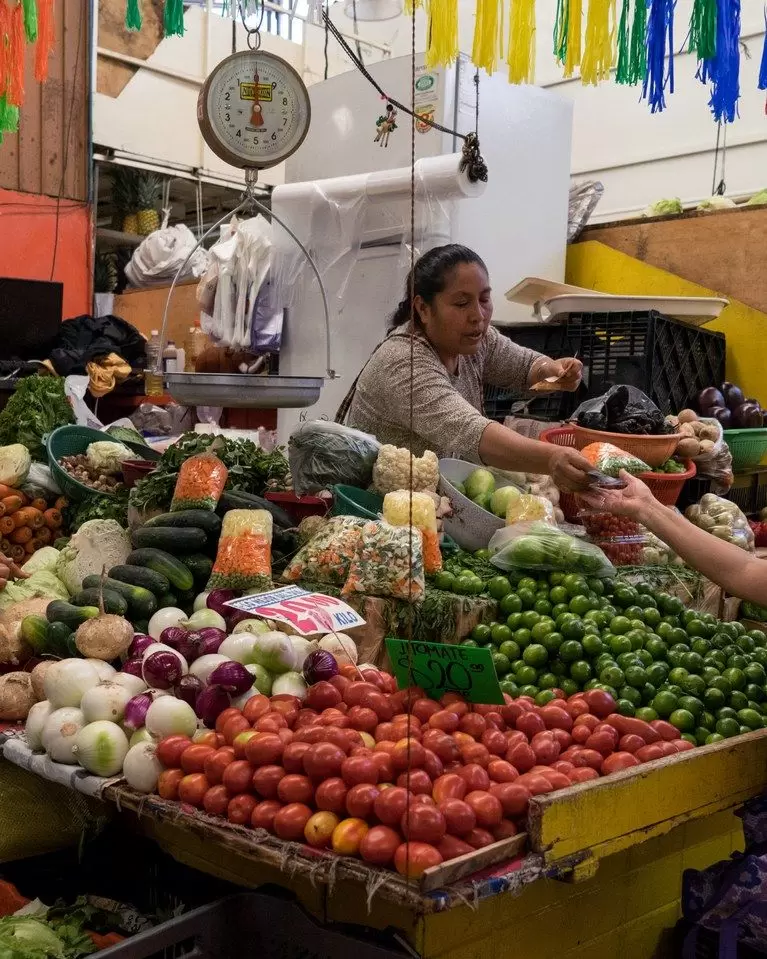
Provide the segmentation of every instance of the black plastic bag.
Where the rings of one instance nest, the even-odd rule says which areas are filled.
[[[365,489],[371,484],[373,467],[381,446],[375,438],[359,431],[340,425],[323,421],[305,422],[295,430],[289,439],[288,448],[289,459],[294,489],[298,495],[314,494],[338,484],[348,485]]]
[[[589,429],[616,433],[654,435],[666,434],[674,431],[665,421],[663,415],[657,406],[638,388],[626,385],[615,385],[604,395],[584,401],[575,411],[572,418],[582,427]]]

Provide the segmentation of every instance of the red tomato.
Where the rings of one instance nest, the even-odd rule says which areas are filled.
[[[470,736],[476,740],[480,740],[482,735],[487,730],[487,723],[484,717],[476,713],[472,712],[465,715],[460,718],[458,727],[460,731]]]
[[[602,775],[609,775],[613,773],[639,765],[640,761],[631,752],[615,752],[604,759],[601,770]]]
[[[505,755],[508,745],[505,735],[499,730],[493,727],[488,729],[482,734],[481,743],[488,751],[492,755],[501,757]]]
[[[376,689],[374,692],[366,692],[358,704],[371,709],[376,713],[380,721],[389,721],[394,715],[394,711],[389,699],[388,695]]]
[[[300,704],[297,705],[294,701],[279,700],[275,701],[277,697],[272,697],[272,709],[274,713],[282,714],[289,728],[293,727],[296,721],[299,712]]]
[[[501,707],[501,714],[505,721],[509,726],[514,727],[517,719],[529,710],[520,700],[516,700]]]
[[[308,804],[314,799],[314,788],[310,779],[306,776],[295,774],[291,774],[285,776],[279,780],[277,787],[277,798],[282,802],[286,804]]]
[[[373,735],[376,742],[386,741],[395,742],[394,737],[394,728],[392,722],[388,722],[384,723],[380,723],[376,728]]]
[[[571,762],[564,760],[559,760],[550,766],[552,770],[560,772],[568,776],[575,767]]]
[[[492,844],[496,841],[491,832],[483,828],[477,827],[465,836],[464,839],[473,849],[480,849]]]
[[[440,777],[444,771],[444,765],[442,761],[432,750],[426,749],[423,766],[424,770],[429,776],[432,781]]]
[[[403,842],[398,832],[388,826],[378,825],[370,829],[363,837],[359,847],[359,851],[361,858],[368,862],[379,865],[388,865],[393,862],[396,851]]]
[[[209,788],[209,784],[203,773],[196,772],[187,775],[180,779],[178,786],[178,797],[179,801],[196,807],[201,808],[203,804],[204,797]]]
[[[238,709],[237,715],[233,716],[225,722],[221,730],[227,745],[232,745],[234,740],[239,733],[250,730],[251,725],[241,712]]]
[[[530,711],[526,713],[517,720],[516,725],[517,730],[523,732],[530,740],[534,737],[536,733],[543,732],[546,728],[544,720],[539,713]]]
[[[390,826],[398,825],[407,808],[410,795],[406,789],[401,787],[394,787],[387,789],[381,790],[375,798],[373,809],[376,817],[384,824]]]
[[[635,755],[640,762],[644,762],[653,761],[664,757],[664,752],[661,748],[659,743],[653,743],[651,744],[647,744],[640,749],[636,751]]]
[[[234,824],[245,825],[250,825],[253,812],[257,804],[257,800],[253,796],[245,794],[241,794],[232,798],[228,804],[227,813],[227,817],[228,821]]]
[[[575,720],[581,715],[588,713],[589,708],[585,701],[581,698],[577,699],[570,698],[565,705],[566,710],[571,717]]]
[[[601,756],[606,757],[612,753],[616,745],[615,739],[606,731],[596,732],[591,734],[584,744],[586,751],[597,751]],[[615,736],[618,734],[613,731]]]
[[[434,752],[443,763],[457,760],[460,756],[458,745],[452,737],[452,736],[435,729],[427,729],[424,734],[422,741],[423,747]]]
[[[576,767],[588,766],[598,771],[601,769],[604,756],[595,750],[591,749],[583,749],[576,755],[571,760]]]
[[[499,841],[516,836],[519,832],[517,825],[512,821],[508,819],[503,819],[492,831],[495,841]]]
[[[490,780],[497,783],[508,782],[513,782],[518,778],[519,774],[515,767],[510,763],[502,759],[497,759],[490,762],[487,769]]]
[[[333,726],[339,729],[349,727],[349,721],[345,712],[338,708],[330,708],[323,711],[320,715],[317,722],[322,726]]]
[[[303,758],[310,748],[310,744],[299,741],[295,741],[285,746],[282,758],[282,764],[286,773],[304,773]]]
[[[254,808],[251,818],[251,823],[254,828],[262,828],[270,832],[274,832],[274,819],[277,813],[282,809],[282,805],[278,802],[273,800],[267,800],[257,804]]]
[[[313,709],[307,708],[302,708],[297,715],[295,725],[295,729],[299,729],[312,724],[317,720],[319,713]]]
[[[277,836],[282,839],[295,841],[303,839],[306,825],[312,814],[312,809],[301,803],[295,802],[281,808],[274,818],[273,828]]]
[[[394,769],[400,771],[407,769],[414,769],[421,768],[424,763],[426,755],[423,745],[417,740],[411,737],[398,739],[391,755]]]
[[[452,738],[459,748],[477,743],[472,736],[459,730],[452,734]]]
[[[231,795],[249,792],[252,786],[253,769],[250,764],[245,760],[236,760],[226,766],[222,778],[222,782]]]
[[[245,758],[245,746],[249,740],[259,734],[254,730],[249,728],[244,731],[237,734],[234,738],[231,745],[234,751],[235,758],[240,759]],[[217,734],[213,734],[214,738]]]
[[[333,832],[340,821],[337,815],[328,811],[320,811],[312,815],[307,822],[304,829],[304,837],[308,845],[317,848],[326,848],[330,846]]]
[[[157,790],[161,798],[169,800],[177,800],[179,783],[184,777],[184,772],[180,769],[166,769],[160,775],[158,779]]]
[[[576,768],[569,774],[570,781],[574,784],[586,782],[600,778],[599,773],[594,769],[588,766]]]
[[[619,741],[619,749],[622,751],[634,754],[645,745],[645,741],[641,737],[634,734],[624,734]]]
[[[326,779],[339,776],[344,762],[348,760],[345,752],[340,746],[330,742],[320,742],[309,746],[303,756],[303,770],[311,779],[320,782]]]
[[[208,757],[213,755],[216,751],[213,747],[193,744],[187,747],[181,755],[180,762],[181,768],[186,774],[195,773],[201,773],[204,769],[205,761]]]
[[[473,853],[475,849],[464,841],[452,835],[446,834],[436,847],[445,862],[469,853]]]
[[[350,816],[366,820],[372,818],[375,802],[380,793],[380,791],[376,785],[369,784],[359,784],[350,788],[346,797],[346,811]]]
[[[461,760],[465,765],[476,764],[486,768],[490,761],[491,755],[487,748],[480,743],[471,743],[460,747],[460,754]]]
[[[506,753],[505,759],[521,773],[525,772],[532,768],[536,764],[537,760],[535,753],[529,744],[525,743],[517,743],[509,748]]]
[[[331,840],[333,851],[340,855],[354,855],[358,854],[363,840],[370,828],[367,823],[358,818],[352,817],[342,820],[334,829]]]
[[[550,783],[553,790],[568,788],[570,784],[569,776],[565,774],[549,768],[544,778]]]
[[[267,733],[277,733],[282,729],[287,728],[287,722],[284,716],[280,713],[272,711],[259,718],[254,726],[256,731]],[[236,722],[231,719],[230,724]],[[226,728],[228,732],[229,724]]]
[[[584,726],[588,727],[591,732],[600,724],[600,720],[595,716],[589,713],[585,713],[578,716],[574,721],[573,728]],[[617,717],[611,717],[609,722],[611,722]]]
[[[342,696],[351,683],[351,680],[340,672],[329,680],[330,684],[336,688],[341,692]]]
[[[548,778],[538,774],[528,773],[520,777],[517,783],[528,789],[532,795],[538,795],[547,793],[553,790]]]
[[[427,869],[441,864],[443,860],[442,856],[434,846],[421,842],[404,842],[395,851],[394,862],[397,872],[409,879],[421,877]]]
[[[460,799],[445,799],[439,803],[438,808],[445,820],[447,833],[456,836],[464,836],[477,826],[477,816],[472,806]]]
[[[446,773],[434,781],[432,796],[438,804],[447,799],[453,798],[462,799],[468,790],[468,786],[465,778],[459,774],[455,773]]]
[[[561,750],[568,748],[572,742],[572,735],[564,729],[556,728],[550,731],[554,739],[558,744]]]
[[[430,795],[424,793],[420,793],[413,796],[411,801],[412,805],[429,805],[435,807],[437,805]]]
[[[343,699],[342,692],[329,682],[321,681],[308,688],[305,700],[306,706],[317,711],[319,713],[326,709],[336,707]]]
[[[574,726],[572,733],[572,738],[573,742],[580,745],[584,745],[586,743],[593,733],[589,727],[585,725],[580,725],[578,726]]]
[[[208,814],[216,816],[223,816],[226,812],[230,800],[230,796],[225,787],[219,784],[210,787],[206,792],[203,798],[203,807]]]
[[[510,748],[513,746],[521,744],[528,745],[528,741],[526,735],[520,731],[516,730],[507,730],[505,734],[507,742],[507,747]]]
[[[686,740],[680,739],[675,740],[670,744],[674,746],[676,752],[680,753],[686,751],[696,748],[693,744]]]
[[[371,756],[357,755],[343,759],[340,770],[341,776],[348,787],[362,783],[377,783],[379,771],[376,761]]]
[[[670,741],[679,739],[679,732],[674,726],[667,722],[662,720],[655,720],[649,723],[651,728],[655,730],[663,740]]]
[[[214,748],[218,748],[218,734],[213,730],[203,730],[199,729],[194,735],[192,740],[195,744],[212,746]]]
[[[381,783],[386,782],[393,782],[395,777],[395,773],[391,755],[383,750],[372,754],[372,758],[377,768],[378,772],[377,782]]]
[[[560,754],[560,747],[551,733],[540,733],[533,737],[531,746],[536,759],[536,763],[548,766],[552,763],[557,760]]]
[[[481,765],[475,764],[469,764],[464,766],[458,771],[458,775],[463,779],[467,786],[467,791],[484,790],[488,788],[490,782],[490,778],[487,771]]]
[[[181,756],[186,749],[192,745],[192,741],[188,737],[180,735],[173,735],[165,738],[159,743],[156,753],[159,760],[166,769],[176,768],[180,767]]]
[[[470,806],[476,815],[477,825],[482,828],[490,828],[496,826],[503,817],[503,810],[500,800],[488,791],[476,790],[468,793],[464,800],[466,804]]]
[[[223,774],[226,768],[235,759],[233,747],[226,746],[215,750],[213,753],[206,757],[203,770],[209,782],[213,785],[222,783]]]
[[[237,708],[230,706],[223,710],[216,719],[215,726],[215,732],[223,734],[224,727],[229,720],[236,717],[240,717],[244,715],[243,711]]]
[[[372,733],[376,728],[378,724],[378,716],[372,709],[362,706],[355,706],[350,708],[349,712],[347,715],[351,728],[358,730]]]
[[[256,793],[263,799],[276,799],[278,796],[278,788],[280,781],[286,776],[286,771],[284,767],[275,765],[268,765],[257,768],[252,776],[251,784]]]
[[[422,698],[414,702],[411,709],[412,715],[418,719],[421,724],[429,723],[431,717],[440,711],[440,705],[434,700],[427,698]]]
[[[347,706],[361,705],[366,694],[380,692],[377,686],[364,681],[353,681],[347,688],[344,694],[343,699]]]
[[[433,784],[428,774],[425,770],[416,769],[411,772],[402,772],[397,779],[396,785],[410,790],[414,795],[423,794],[431,795],[433,790]]]
[[[247,760],[255,767],[268,764],[280,764],[285,747],[280,737],[273,733],[266,733],[252,739],[246,744],[245,751]]]
[[[315,794],[315,803],[318,809],[322,811],[329,811],[341,816],[345,812],[345,802],[348,789],[343,780],[339,777],[334,777],[324,781],[318,785]]]
[[[564,708],[559,706],[549,705],[541,710],[540,715],[544,722],[547,729],[561,729],[569,732],[572,728],[573,724],[573,720],[569,713]]]
[[[432,714],[428,720],[428,726],[446,733],[453,733],[459,728],[460,718],[457,714],[449,710],[438,710]]]
[[[410,735],[415,735],[422,729],[422,723],[416,716],[409,714],[398,714],[393,717],[391,721],[394,728],[400,732],[398,738],[404,738]]]

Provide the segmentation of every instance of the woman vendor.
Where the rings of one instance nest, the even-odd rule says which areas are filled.
[[[418,456],[429,448],[441,458],[450,457],[507,470],[550,475],[562,490],[585,489],[590,465],[577,451],[526,438],[483,416],[482,408],[484,384],[523,391],[539,384],[548,389],[575,391],[581,380],[582,363],[574,358],[554,360],[512,342],[490,325],[493,309],[488,272],[479,255],[465,247],[454,244],[432,249],[418,260],[406,286],[406,295],[392,318],[392,331],[373,353],[339,411],[338,421],[376,436],[381,443],[410,448]],[[415,326],[411,338],[411,315]]]

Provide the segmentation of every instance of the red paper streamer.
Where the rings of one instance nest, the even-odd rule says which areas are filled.
[[[53,0],[38,0],[38,37],[36,42],[34,71],[35,79],[39,82],[45,82],[48,77],[48,71],[49,57],[53,49],[55,36],[54,23]]]
[[[7,62],[6,66],[7,76],[7,88],[6,93],[8,105],[21,107],[24,100],[24,65],[26,41],[22,5],[18,3],[10,13],[10,27],[8,35]]]
[[[0,97],[5,95],[7,88],[7,73],[8,67],[7,44],[6,38],[9,31],[9,23],[10,11],[4,0],[0,0]]]

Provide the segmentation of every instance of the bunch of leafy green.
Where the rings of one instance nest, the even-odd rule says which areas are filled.
[[[79,959],[96,951],[94,943],[85,930],[85,925],[89,917],[89,909],[78,902],[72,907],[56,907],[49,910],[42,906],[38,911],[24,915],[11,915],[0,918],[0,959]]]
[[[274,483],[284,483],[289,473],[288,462],[281,448],[268,453],[251,441],[225,438],[208,434],[187,433],[165,451],[153,472],[137,483],[131,493],[130,503],[138,510],[165,509],[170,505],[181,464],[190,457],[205,452],[214,453],[226,466],[228,470],[226,489],[261,495]]]
[[[74,423],[75,419],[72,409],[65,395],[64,380],[58,377],[34,375],[21,379],[13,395],[0,414],[0,445],[19,443],[27,447],[33,460],[44,461],[46,457],[43,439],[57,427]]]
[[[65,512],[65,524],[71,532],[75,532],[87,521],[95,519],[115,519],[122,527],[127,527],[127,520],[129,496],[129,490],[121,489],[110,495],[91,495],[79,503],[72,503]]]

